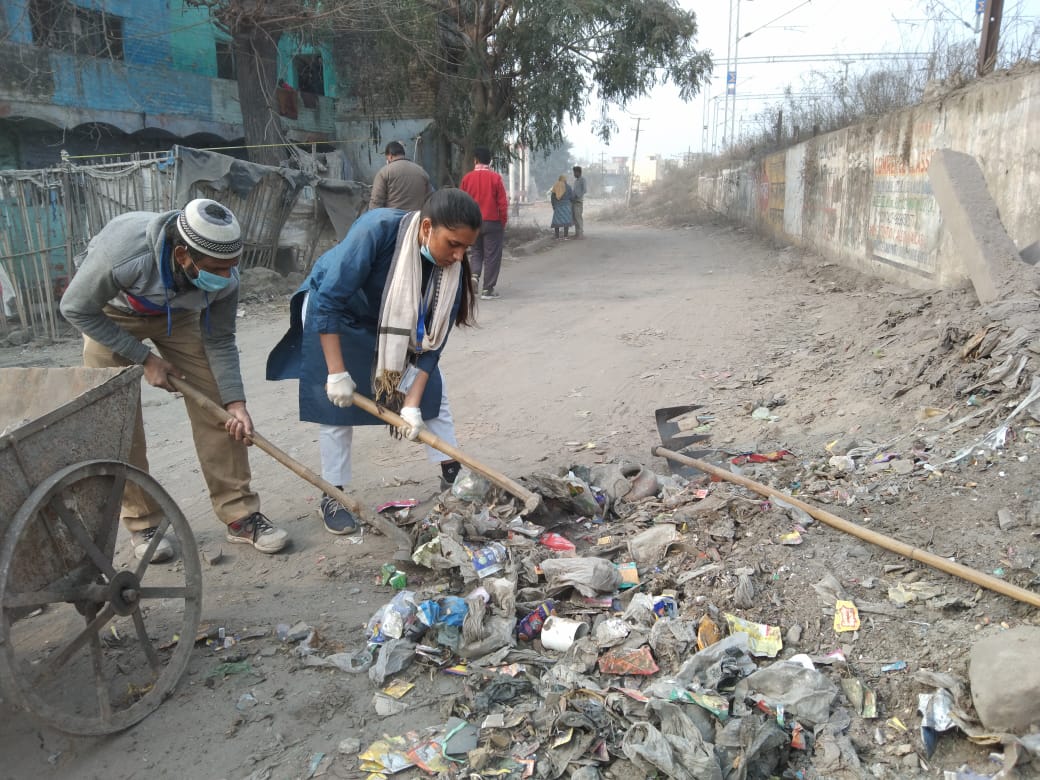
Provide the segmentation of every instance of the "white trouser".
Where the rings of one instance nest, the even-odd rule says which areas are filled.
[[[322,478],[336,487],[350,484],[352,474],[351,461],[353,426],[320,425],[319,442],[322,465]],[[438,417],[424,421],[429,431],[453,447],[457,446],[454,423],[448,400],[443,374],[440,381],[442,391]],[[404,373],[398,389],[403,393],[407,393],[418,374],[418,369],[409,364]],[[428,460],[432,463],[439,463],[452,460],[452,458],[431,447],[426,446]],[[306,296],[303,305],[303,316],[305,320],[307,306]]]

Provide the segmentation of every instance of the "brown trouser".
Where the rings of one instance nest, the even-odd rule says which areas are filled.
[[[251,475],[246,445],[229,437],[224,428],[215,422],[205,411],[185,400],[197,455],[216,515],[226,525],[259,511],[259,498],[250,488]],[[219,391],[203,347],[199,312],[174,313],[169,336],[166,316],[132,316],[106,306],[105,314],[119,326],[140,340],[151,340],[159,354],[182,372],[188,383],[220,405]],[[128,483],[123,498],[121,517],[128,530],[137,531],[158,525],[161,518],[160,509],[137,487]],[[88,367],[130,366],[131,362],[86,336],[84,340],[84,365]],[[138,403],[130,460],[131,464],[147,472],[148,466],[142,411]]]

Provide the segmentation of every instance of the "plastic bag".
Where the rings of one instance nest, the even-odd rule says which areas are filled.
[[[539,543],[543,546],[549,549],[560,552],[574,552],[576,549],[575,545],[567,538],[557,533],[545,533],[539,539]]]
[[[491,483],[485,478],[472,472],[462,467],[451,488],[452,495],[461,500],[471,503],[480,503],[485,500],[491,488]]]
[[[688,771],[676,758],[671,743],[652,724],[645,722],[637,722],[626,733],[622,742],[622,752],[641,770],[644,777],[651,777],[656,775],[658,771],[666,777],[681,780],[696,780],[695,776]]]
[[[457,596],[446,596],[439,600],[425,600],[418,605],[417,617],[422,624],[428,628],[447,626],[461,627],[468,608],[464,600]]]
[[[805,725],[812,726],[827,722],[831,705],[839,690],[831,680],[816,669],[808,669],[800,664],[787,661],[778,661],[767,667],[758,670],[738,683],[734,693],[734,701],[741,702],[750,697],[755,699],[764,698],[771,707],[782,703],[787,711]]]
[[[402,670],[410,664],[416,647],[415,643],[406,640],[392,639],[385,642],[380,648],[379,653],[374,665],[369,670],[369,678],[377,685],[381,685],[386,677]]]
[[[415,595],[414,591],[404,590],[397,593],[389,603],[382,606],[377,611],[370,619],[366,627],[366,636],[371,642],[381,643],[389,639],[399,639],[403,637],[407,629],[416,622],[416,616],[418,608],[414,601]]]
[[[563,479],[569,490],[572,503],[580,514],[592,518],[602,517],[604,509],[597,500],[593,491],[587,483],[575,475],[573,471],[569,471]]]
[[[669,547],[679,541],[679,535],[674,526],[669,524],[654,525],[631,538],[628,544],[630,555],[640,568],[645,568],[656,566],[664,557]]]
[[[656,673],[660,670],[652,655],[649,647],[644,646],[634,650],[619,648],[609,651],[599,658],[599,669],[601,673],[612,675],[651,675]]]
[[[584,596],[592,597],[602,593],[612,593],[617,590],[621,582],[621,575],[611,561],[598,558],[562,558],[558,559],[547,559],[541,563],[542,570],[549,581],[550,589],[574,587]]]
[[[305,666],[334,667],[346,672],[357,673],[368,671],[375,661],[375,657],[371,646],[367,646],[353,653],[346,652],[331,654],[321,658],[312,655],[305,657],[303,662]]]

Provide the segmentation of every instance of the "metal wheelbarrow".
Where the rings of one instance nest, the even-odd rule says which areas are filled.
[[[43,722],[65,732],[84,735],[110,734],[135,724],[157,708],[178,683],[188,663],[200,621],[202,580],[199,555],[190,526],[174,501],[150,475],[127,464],[139,399],[142,368],[0,369],[0,579],[0,689],[5,699]],[[145,493],[160,507],[164,516],[151,545],[172,530],[180,542],[182,567],[149,566],[150,555],[122,569],[113,562],[121,500],[129,485]]]

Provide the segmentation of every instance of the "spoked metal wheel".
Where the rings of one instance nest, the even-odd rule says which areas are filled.
[[[201,613],[201,568],[192,530],[176,504],[150,475],[119,461],[87,461],[70,466],[48,477],[30,494],[14,516],[0,547],[0,686],[8,698],[43,721],[67,733],[95,735],[112,733],[132,726],[154,710],[173,689],[186,668],[195,640]],[[161,508],[163,519],[152,541],[151,551],[171,531],[179,541],[182,566],[148,565],[146,557],[118,570],[113,563],[121,499],[131,486],[141,490]]]

